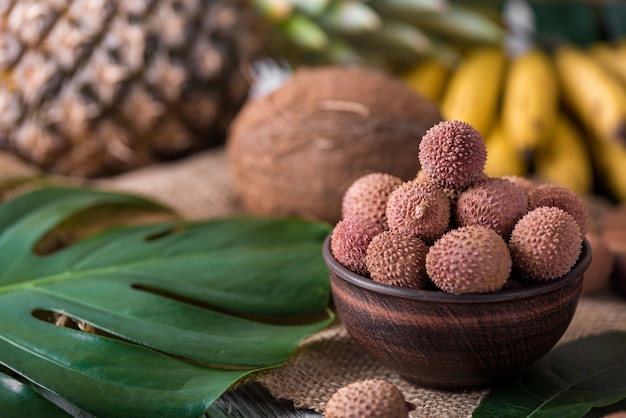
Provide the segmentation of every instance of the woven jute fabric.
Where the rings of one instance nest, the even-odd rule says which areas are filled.
[[[202,219],[232,216],[240,213],[239,205],[235,194],[231,186],[231,177],[225,150],[223,146],[200,153],[195,154],[183,160],[150,166],[113,177],[97,181],[96,185],[103,188],[140,194],[157,200],[173,209],[182,216],[188,219]]]
[[[13,155],[6,152],[0,151],[0,179],[4,178],[21,177],[25,177],[37,175],[40,171],[34,167],[28,165],[23,162]]]
[[[369,378],[385,379],[397,385],[404,394],[407,401],[413,403],[417,409],[411,412],[410,417],[468,417],[490,389],[456,392],[432,390],[417,386],[401,378],[397,373],[378,363],[366,354],[350,337],[341,323],[338,321],[330,327],[304,340],[285,364],[279,368],[267,371],[256,377],[276,398],[291,400],[297,407],[312,409],[322,413],[330,396],[340,387],[358,380]],[[178,211],[180,215],[192,219],[224,217],[242,213],[236,197],[231,187],[231,179],[224,147],[220,147],[195,155],[182,161],[156,165],[95,182],[98,187],[141,194],[159,201]],[[574,318],[559,344],[587,336],[614,330],[626,331],[626,300],[607,291],[603,294],[582,297]],[[15,165],[11,159],[11,167],[21,174],[28,173]],[[5,169],[10,166],[2,164],[0,170]]]

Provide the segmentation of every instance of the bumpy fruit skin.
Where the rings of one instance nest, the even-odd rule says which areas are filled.
[[[334,393],[326,405],[324,414],[325,418],[405,418],[409,416],[409,408],[401,391],[394,385],[386,380],[378,379],[368,379],[349,384],[341,388]]]
[[[158,161],[181,157],[224,141],[231,123],[248,96],[249,82],[241,69],[259,54],[259,43],[245,23],[253,17],[246,11],[246,2],[225,0],[195,1],[161,0],[68,0],[22,1],[0,1],[0,148],[38,166],[47,172],[75,177],[103,177],[145,166]]]
[[[477,225],[472,225],[451,230],[442,236],[430,249],[426,258],[426,269],[429,277],[436,286],[445,292],[454,294],[485,293],[498,291],[504,286],[511,272],[512,263],[508,247],[503,238],[492,229]]]
[[[530,211],[518,221],[511,234],[509,245],[514,268],[527,278],[545,281],[560,278],[571,270],[580,255],[583,237],[576,221],[572,215],[560,208],[548,206],[542,206]]]
[[[454,218],[458,226],[479,225],[492,228],[507,241],[516,222],[527,212],[528,200],[524,192],[508,180],[500,178],[490,178],[475,184],[460,194],[454,209]]]
[[[461,192],[462,191],[458,190],[447,188],[441,188],[448,197],[452,206],[454,206]],[[424,171],[420,169],[416,175],[415,179],[421,181],[429,181],[435,184],[433,181]]]
[[[511,175],[505,176],[500,177],[508,180],[518,187],[525,193],[528,199],[530,193],[535,189],[535,184],[529,179],[522,176]]]
[[[431,127],[421,139],[418,156],[421,168],[432,180],[442,187],[457,190],[463,190],[484,176],[484,169],[487,155],[486,146],[480,133],[470,124],[456,120],[447,120],[439,123]]]
[[[366,257],[367,249],[372,239],[377,235],[383,231],[382,227],[372,219],[354,216],[343,219],[336,224],[332,231],[330,247],[332,254],[340,264],[358,274],[364,275],[368,275],[366,263]]]
[[[366,257],[366,265],[372,279],[377,282],[399,287],[418,289],[424,289],[429,282],[426,272],[425,263],[426,255],[429,249],[427,245],[420,239],[410,235],[389,231],[384,231],[373,238],[368,247]]]
[[[433,242],[438,238],[448,229],[451,215],[451,206],[450,201],[444,191],[434,183],[426,179],[406,181],[389,195],[387,202],[386,214],[389,230],[414,235],[429,244]]]
[[[346,218],[352,216],[359,216],[371,218],[386,228],[387,222],[385,213],[387,200],[390,193],[403,183],[402,179],[396,176],[385,173],[371,173],[361,177],[354,181],[346,191],[342,199],[342,218]]]
[[[552,206],[560,208],[571,214],[578,224],[581,233],[586,234],[589,230],[590,221],[586,206],[582,198],[571,190],[563,186],[553,183],[545,183],[536,186],[529,195],[528,204],[529,202],[529,210],[542,206]]]

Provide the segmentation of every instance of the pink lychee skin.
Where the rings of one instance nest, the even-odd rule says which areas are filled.
[[[459,195],[454,210],[454,218],[458,226],[477,225],[485,226],[494,230],[507,241],[515,224],[528,211],[528,200],[526,195],[522,190],[507,179],[499,178],[488,178],[473,185]]]
[[[387,202],[386,214],[388,226],[390,230],[415,236],[430,244],[442,235],[448,229],[451,215],[451,206],[449,198],[441,188],[427,179],[420,179],[406,182],[394,190],[390,195]]]
[[[581,252],[583,237],[576,221],[572,215],[558,207],[542,206],[530,211],[520,219],[513,229],[509,242],[509,246],[514,268],[527,278],[546,281],[561,277],[570,271],[575,264]]]
[[[589,231],[590,224],[589,215],[585,203],[581,197],[571,190],[558,184],[552,183],[544,183],[536,186],[530,193],[528,197],[529,210],[542,206],[552,206],[560,208],[571,214],[578,224],[580,230],[583,235]]]
[[[454,294],[479,293],[485,293],[498,291],[504,286],[510,274],[512,263],[508,247],[503,238],[493,230],[479,225],[471,225],[450,230],[439,239],[430,249],[426,258],[426,267],[428,275],[434,284],[443,291]]]
[[[398,387],[386,380],[382,379],[367,379],[356,381],[340,388],[333,394],[325,406],[324,417],[329,418],[408,418],[410,410],[414,409],[413,405],[406,402],[403,394]]]
[[[389,231],[384,231],[373,238],[367,250],[366,262],[371,278],[377,282],[394,286],[415,289],[424,289],[429,282],[425,266],[426,255],[429,248],[421,239],[410,235]]]
[[[392,191],[403,183],[403,180],[396,176],[390,174],[377,172],[365,175],[355,180],[345,192],[342,199],[342,218],[347,218],[353,216],[359,216],[371,218],[383,226],[383,228],[387,228],[387,223],[385,214],[387,198]]]
[[[504,176],[500,177],[510,181],[522,190],[528,198],[530,194],[535,188],[535,184],[531,180],[527,178],[522,176],[512,175],[507,175],[509,176]]]
[[[331,234],[330,248],[333,256],[337,261],[345,267],[358,274],[366,276],[368,275],[366,260],[367,249],[372,239],[377,235],[383,231],[383,227],[372,219],[363,217],[353,216],[340,220],[335,226]]]
[[[422,138],[419,147],[418,157],[422,170],[435,182],[443,188],[448,188],[456,190],[463,190],[484,176],[484,170],[487,154],[485,143],[480,133],[470,124],[457,120],[447,120],[439,123],[430,128]]]

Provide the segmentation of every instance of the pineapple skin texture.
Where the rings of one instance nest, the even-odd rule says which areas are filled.
[[[223,142],[230,123],[247,97],[249,84],[241,69],[253,54],[244,22],[241,3],[224,0],[2,0],[0,4],[0,148],[50,173],[87,178],[109,176],[162,160],[177,158]]]

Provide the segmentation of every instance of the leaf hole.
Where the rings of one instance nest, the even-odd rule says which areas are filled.
[[[242,319],[250,320],[270,325],[290,325],[294,326],[299,325],[309,325],[317,323],[328,318],[328,312],[324,309],[313,312],[299,314],[277,315],[264,315],[248,312],[244,312],[238,311],[195,299],[190,297],[184,296],[162,289],[156,287],[139,284],[133,284],[131,287],[137,290],[142,291],[184,303],[193,306]]]
[[[186,230],[186,226],[182,224],[178,224],[163,230],[147,236],[143,239],[147,242],[151,242],[182,232]]]
[[[205,362],[189,358],[153,348],[120,336],[95,327],[91,324],[68,315],[66,313],[43,309],[34,309],[31,314],[35,318],[59,327],[68,328],[79,332],[83,332],[113,339],[125,343],[150,349],[173,358],[189,363],[201,365],[207,367],[217,368],[225,370],[251,370],[251,366],[230,365]],[[0,372],[3,370],[0,367]]]
[[[87,322],[70,316],[65,313],[42,309],[36,309],[30,314],[35,318],[52,324],[59,327],[68,328],[96,335],[100,335],[118,339],[120,338],[105,331],[95,327],[91,324]]]
[[[164,209],[137,207],[119,204],[108,204],[82,210],[62,221],[44,234],[34,246],[33,252],[40,256],[51,255],[74,243],[115,227],[134,225],[149,224],[171,220],[172,215]]]
[[[1,363],[0,364],[0,374],[3,374],[8,376],[17,380],[20,380],[21,376],[12,369],[8,367]]]

